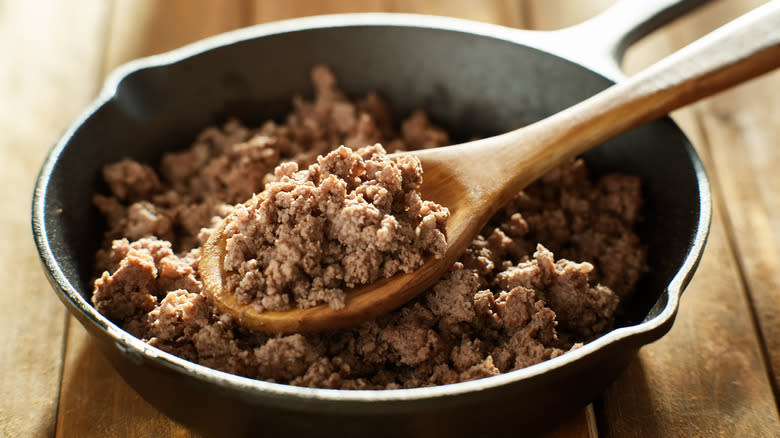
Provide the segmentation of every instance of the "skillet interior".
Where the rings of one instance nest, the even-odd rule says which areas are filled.
[[[286,113],[292,94],[312,94],[307,72],[315,62],[330,65],[347,93],[355,97],[376,89],[389,100],[397,115],[404,116],[417,107],[426,109],[434,120],[452,132],[456,141],[499,133],[536,120],[567,107],[611,85],[611,80],[561,58],[497,37],[450,30],[397,26],[363,26],[343,28],[320,28],[283,33],[242,41],[197,54],[170,65],[145,67],[131,73],[118,83],[114,97],[98,107],[66,140],[49,173],[42,172],[38,189],[45,198],[42,214],[47,239],[55,261],[70,282],[86,300],[90,297],[94,257],[104,224],[90,202],[91,194],[100,189],[100,167],[126,156],[152,163],[165,151],[185,147],[203,127],[234,115],[251,125]],[[618,170],[642,176],[646,199],[645,220],[640,233],[649,247],[650,275],[646,275],[620,324],[627,325],[648,318],[666,303],[666,289],[690,253],[700,222],[700,164],[687,139],[670,120],[664,119],[627,133],[586,154],[590,168],[597,174]],[[605,353],[614,355],[612,366],[597,368],[607,357],[564,370],[566,384],[579,377],[592,380],[567,397],[536,397],[542,408],[524,410],[528,415],[514,415],[518,422],[542,418],[545,404],[555,404],[557,413],[569,411],[596,396],[618,374],[638,344],[626,343],[604,347]],[[494,396],[515,398],[556,388],[539,379],[499,390]],[[61,295],[71,309],[81,307],[79,318],[94,333],[101,330],[94,325],[94,310]],[[102,345],[128,380],[135,383],[131,364],[120,361],[111,342]],[[490,395],[473,396],[468,403],[498,402]],[[188,423],[187,414],[162,406],[165,411]],[[416,426],[436,418],[429,414],[411,424]],[[228,399],[251,399],[256,396],[246,393],[239,396],[226,395]],[[140,390],[145,397],[157,400],[157,396]],[[361,418],[369,414],[357,408]],[[443,405],[429,409],[448,409]]]

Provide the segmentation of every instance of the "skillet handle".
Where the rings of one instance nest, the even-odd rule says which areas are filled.
[[[712,0],[622,0],[591,19],[576,25],[559,30],[547,32],[540,32],[541,42],[552,51],[557,54],[588,67],[616,81],[625,78],[621,65],[626,48],[656,29]]]

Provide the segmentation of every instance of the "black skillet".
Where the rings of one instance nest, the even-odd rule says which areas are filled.
[[[663,336],[672,326],[681,293],[694,272],[708,232],[712,205],[708,182],[700,160],[685,135],[668,117],[631,131],[587,153],[584,157],[595,174],[618,170],[642,176],[647,200],[641,235],[649,247],[649,270],[617,329],[575,351],[543,363],[495,377],[439,387],[380,391],[351,391],[302,388],[237,377],[185,361],[141,342],[98,313],[90,304],[94,254],[100,241],[103,223],[89,198],[101,188],[100,167],[126,156],[153,163],[166,150],[187,146],[201,128],[235,114],[249,124],[284,115],[294,93],[311,94],[307,70],[318,62],[331,66],[348,94],[358,96],[372,90],[380,90],[401,117],[416,108],[425,108],[434,120],[454,133],[454,140],[503,132],[559,111],[603,89],[623,77],[618,64],[626,47],[645,34],[704,1],[635,0],[623,2],[584,24],[555,32],[531,32],[449,18],[395,14],[364,14],[311,17],[261,25],[213,37],[172,52],[128,63],[110,76],[99,96],[54,146],[40,172],[34,195],[32,217],[33,231],[44,269],[59,297],[95,339],[117,370],[145,399],[176,420],[211,436],[248,435],[437,436],[513,435],[560,421],[600,395],[635,355],[638,348]]]

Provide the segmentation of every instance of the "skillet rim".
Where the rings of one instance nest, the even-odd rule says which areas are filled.
[[[147,69],[162,69],[197,55],[246,40],[287,33],[317,29],[381,26],[419,28],[476,35],[526,46],[565,60],[615,82],[616,78],[578,60],[574,60],[556,52],[553,44],[536,36],[555,32],[523,30],[457,18],[429,15],[397,13],[345,13],[297,18],[261,24],[224,33],[198,41],[168,52],[131,61],[115,69],[107,78],[98,95],[67,129],[47,155],[36,180],[32,209],[32,228],[37,249],[47,277],[61,299],[71,311],[78,311],[82,323],[86,320],[108,335],[122,354],[135,363],[149,361],[158,366],[245,396],[247,392],[255,400],[274,401],[277,406],[302,411],[315,406],[318,412],[347,410],[352,404],[376,403],[385,413],[389,403],[400,409],[409,403],[424,402],[434,399],[457,401],[459,395],[490,390],[497,390],[576,365],[578,361],[614,344],[637,348],[661,337],[670,329],[676,315],[682,291],[691,279],[701,257],[709,232],[712,215],[712,201],[708,178],[701,160],[682,130],[668,117],[661,119],[666,123],[671,123],[685,139],[684,148],[692,164],[698,184],[699,205],[696,232],[691,238],[687,255],[663,293],[667,294],[666,304],[658,314],[637,324],[615,329],[575,350],[532,366],[491,377],[445,385],[417,388],[381,390],[350,390],[311,388],[275,383],[243,377],[199,365],[151,346],[123,330],[97,311],[69,280],[61,269],[51,248],[58,242],[49,242],[46,226],[46,194],[51,174],[61,155],[78,129],[114,97],[121,82],[136,71]]]

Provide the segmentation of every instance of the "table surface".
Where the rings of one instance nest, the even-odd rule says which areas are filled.
[[[162,52],[219,32],[283,18],[337,12],[388,11],[446,15],[533,29],[554,29],[580,22],[609,6],[613,0],[568,1],[564,0],[386,0],[190,1],[118,0],[28,1],[0,0],[0,159],[2,186],[0,225],[6,232],[0,251],[0,272],[7,286],[0,295],[0,436],[117,437],[181,437],[198,435],[165,417],[127,386],[105,360],[81,326],[68,315],[44,277],[31,236],[29,212],[34,179],[48,149],[74,117],[94,98],[105,76],[118,65],[136,57]],[[708,168],[714,194],[714,215],[711,234],[699,269],[683,297],[677,321],[668,336],[642,349],[626,371],[591,405],[569,421],[547,432],[547,437],[688,437],[695,436],[780,437],[778,403],[780,372],[780,220],[780,72],[775,72],[674,113],[673,117],[691,139]],[[632,73],[763,2],[756,0],[724,0],[706,6],[650,35],[630,49],[625,60],[625,71]]]

